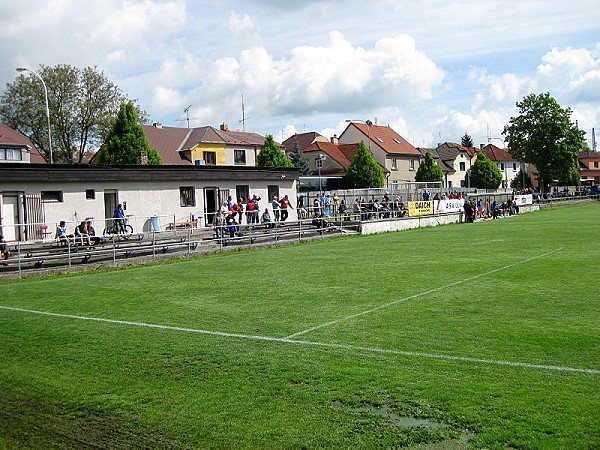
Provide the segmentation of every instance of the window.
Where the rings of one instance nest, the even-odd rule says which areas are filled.
[[[274,196],[277,196],[279,199],[279,186],[275,185],[269,185],[267,186],[268,192],[268,202],[271,202]]]
[[[595,161],[594,164],[594,168],[598,168],[599,166],[599,162]]]
[[[411,170],[415,170],[415,161],[414,159],[410,159],[409,164],[409,169]]]
[[[379,142],[384,143],[384,140],[382,138],[378,137],[375,138],[379,141]]]
[[[449,180],[448,183],[448,188],[452,188],[452,181]]]
[[[465,171],[466,167],[465,162],[460,162],[459,165],[459,170],[461,171]]]
[[[504,167],[504,163],[500,163],[500,169],[503,170],[504,170],[505,166]]]
[[[63,192],[61,191],[42,191],[41,194],[42,202],[47,203],[62,203],[63,201]]]
[[[194,187],[180,187],[180,206],[185,207],[196,206],[195,195],[195,191]]]
[[[216,152],[204,151],[203,154],[203,158],[205,162],[206,165],[216,165]]]
[[[517,170],[517,163],[513,163],[513,170]]]
[[[392,170],[397,170],[397,162],[396,158],[392,158],[391,162]]]
[[[239,165],[245,165],[246,163],[246,151],[244,150],[234,150],[234,164]]]
[[[402,145],[402,143],[399,139],[395,138],[392,139],[397,143],[397,144]]]
[[[250,196],[249,190],[249,186],[247,185],[237,185],[236,188],[236,200],[242,198],[245,203]]]
[[[22,160],[22,153],[21,149],[18,149],[8,148],[6,149],[0,149],[0,160],[14,161],[18,161]]]
[[[95,199],[95,190],[93,189],[86,189],[86,200],[91,200]]]

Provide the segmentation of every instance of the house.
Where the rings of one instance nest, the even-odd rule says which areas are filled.
[[[246,199],[255,194],[262,198],[261,207],[268,206],[267,198],[288,195],[294,204],[298,174],[297,169],[284,169],[249,167],[177,165],[151,166],[147,165],[125,166],[22,164],[0,164],[0,230],[8,241],[37,239],[41,237],[41,226],[47,226],[52,232],[60,220],[65,220],[71,230],[83,219],[93,218],[96,230],[100,232],[110,222],[116,205],[121,202],[127,214],[134,214],[129,220],[136,232],[151,231],[151,219],[156,215],[163,230],[167,223],[192,221],[198,226],[210,226],[214,213],[229,197]],[[290,210],[292,216],[296,214],[295,210]]]
[[[446,142],[438,145],[435,149],[422,149],[431,151],[433,158],[440,166],[444,175],[444,181],[443,186],[449,189],[463,187],[469,187],[469,180],[467,175],[475,159],[476,149],[467,147],[453,142]]]
[[[407,141],[390,127],[374,125],[369,121],[363,123],[354,121],[349,123],[339,138],[340,144],[357,144],[362,141],[378,163],[383,167],[386,175],[386,187],[393,189],[403,186],[405,182],[414,182],[414,178],[420,162],[421,153]]]
[[[0,163],[24,163],[45,164],[46,162],[38,150],[33,144],[29,138],[4,124],[0,123]]]
[[[486,145],[481,144],[480,149],[500,170],[503,178],[501,186],[503,188],[510,188],[512,182],[521,169],[526,170],[525,164],[518,161],[505,149],[501,149],[494,145],[489,143]]]
[[[254,133],[235,131],[230,131],[226,124],[222,124],[218,130],[210,126],[194,128],[165,127],[159,123],[142,126],[149,145],[157,150],[165,165],[197,165],[220,166],[244,166],[251,167],[256,166],[256,157],[265,141],[265,137]]]
[[[600,153],[587,150],[585,151],[580,151],[578,156],[579,158],[579,171],[582,184],[600,185]]]
[[[312,144],[316,142],[329,142],[327,138],[323,136],[316,132],[306,132],[299,134],[295,134],[289,138],[283,141],[282,146],[286,153],[292,151],[295,142],[298,142],[300,149],[303,151]]]

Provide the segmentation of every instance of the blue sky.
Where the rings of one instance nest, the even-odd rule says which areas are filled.
[[[501,146],[500,134],[510,117],[518,113],[515,103],[530,93],[550,92],[564,108],[569,107],[591,143],[591,129],[600,123],[600,27],[597,0],[463,0],[379,1],[337,0],[267,0],[162,0],[124,1],[32,0],[0,3],[0,15],[5,25],[0,29],[1,85],[14,81],[18,65],[36,69],[41,65],[71,64],[79,67],[97,66],[131,98],[135,98],[154,120],[170,126],[186,126],[184,110],[189,104],[191,126],[217,125],[226,122],[231,129],[242,129],[241,97],[245,103],[245,130],[274,135],[279,142],[297,132],[316,131],[328,137],[343,132],[347,119],[370,120],[390,126],[416,146],[433,146],[442,141],[458,141],[468,131],[476,145],[490,141]]]

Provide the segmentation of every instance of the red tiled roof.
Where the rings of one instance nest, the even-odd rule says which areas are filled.
[[[512,155],[507,151],[496,146],[492,144],[488,144],[483,146],[481,150],[490,160],[495,162],[502,161],[513,161],[514,159]]]
[[[282,146],[288,152],[292,150],[295,141],[298,141],[301,150],[304,150],[311,145],[314,141],[326,141],[328,140],[317,132],[306,132],[308,133],[295,134],[289,138],[283,141]]]
[[[381,148],[387,153],[392,153],[408,155],[421,155],[418,149],[417,149],[390,127],[388,126],[368,125],[364,123],[355,122],[351,122],[349,126],[355,126],[367,139],[364,141],[368,148],[367,140],[369,140]]]
[[[45,164],[47,163],[30,139],[17,131],[0,122],[0,144],[16,144],[22,146],[30,146],[30,163],[39,164]]]
[[[309,154],[309,155],[317,153],[324,153],[339,164],[346,172],[351,162],[358,152],[358,144],[334,144],[328,141],[323,142],[321,141],[315,141],[304,150],[305,155]],[[389,170],[382,167],[385,173],[389,172]]]

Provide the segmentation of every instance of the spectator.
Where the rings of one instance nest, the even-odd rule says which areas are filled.
[[[89,219],[86,223],[86,231],[93,245],[96,245],[100,243],[100,237],[96,236],[95,230],[90,220]]]
[[[0,252],[2,257],[4,261],[8,260],[10,257],[10,251],[8,250],[8,246],[5,239],[3,235],[0,235]],[[8,264],[5,262],[1,264],[5,266]]]
[[[260,197],[255,194],[254,193],[252,200],[254,204],[253,217],[253,223],[259,224],[259,219],[260,209],[259,202],[262,198]]]
[[[75,241],[79,241],[80,246],[81,245],[85,245],[87,242],[87,245],[91,245],[91,241],[89,236],[87,233],[87,226],[85,221],[82,221],[79,225],[75,227]]]
[[[227,225],[231,239],[235,236],[237,232],[241,237],[241,233],[239,233],[239,228],[235,218],[237,214],[232,211],[230,211],[226,218]]]
[[[262,223],[266,225],[268,229],[269,228],[273,228],[276,226],[275,222],[272,221],[268,208],[265,208],[265,209],[262,215]]]
[[[239,217],[239,223],[242,224],[242,221],[244,209],[243,198],[239,198],[238,202],[237,203],[237,209]]]
[[[61,246],[67,246],[71,240],[74,245],[74,235],[70,235],[68,234],[65,221],[61,221],[57,227],[55,235],[55,239],[59,241]]]
[[[307,218],[307,211],[304,202],[304,197],[305,196],[301,195],[298,197],[297,206],[298,217],[301,221],[302,220]]]
[[[249,198],[248,199],[246,207],[247,222],[249,225],[254,223],[254,210],[256,206],[256,204],[251,200],[253,199]]]
[[[125,233],[124,221],[125,217],[124,211],[122,205],[123,204],[118,204],[113,213],[114,225],[117,230],[118,233]]]
[[[215,235],[217,239],[219,239],[223,238],[223,229],[225,221],[225,217],[220,209],[214,215],[212,223],[215,228]]]
[[[275,221],[279,221],[280,217],[280,210],[279,212],[280,205],[279,201],[278,196],[273,196],[272,203],[272,209]]]
[[[283,223],[288,217],[288,207],[293,209],[293,208],[289,200],[288,195],[286,195],[279,201],[280,209],[280,218]]]

